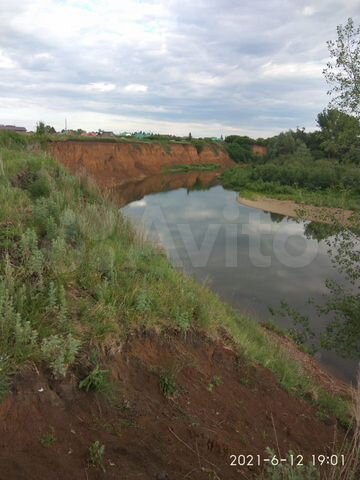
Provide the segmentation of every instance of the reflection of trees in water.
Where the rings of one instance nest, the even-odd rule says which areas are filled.
[[[272,212],[270,212],[270,217],[273,222],[277,223],[281,223],[281,222],[285,217],[284,215]]]
[[[313,239],[319,241],[324,240],[338,233],[340,227],[336,225],[323,223],[314,222],[310,222],[305,225],[304,234],[309,239]]]
[[[209,182],[204,183],[204,182],[201,176],[198,176],[192,185],[187,189],[188,193],[192,191],[205,191],[218,184],[218,182],[217,177],[215,177]]]
[[[120,185],[111,190],[111,197],[121,207],[127,204],[141,199],[150,194],[157,193],[161,193],[182,188],[186,188],[189,194],[193,190],[206,190],[218,184],[219,172],[191,172],[179,174],[175,173],[151,176],[139,179]]]
[[[306,234],[308,238],[314,238],[318,240],[326,240],[333,265],[342,275],[342,282],[326,280],[327,293],[323,297],[322,305],[311,302],[318,316],[326,316],[329,320],[325,331],[320,337],[320,346],[325,349],[333,351],[345,358],[360,360],[360,214],[354,214],[351,225],[309,223],[306,227]],[[310,328],[310,317],[304,316],[282,301],[281,308],[274,313],[279,316],[290,318],[295,326],[290,330],[295,340],[308,343],[310,338],[315,337]]]

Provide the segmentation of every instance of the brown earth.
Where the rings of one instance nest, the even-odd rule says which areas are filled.
[[[152,143],[130,142],[126,143],[84,142],[68,141],[70,142],[54,142],[49,144],[48,149],[49,153],[75,173],[89,175],[96,180],[97,184],[103,187],[113,187],[130,180],[140,179],[149,176],[160,174],[164,168],[176,165],[218,164],[221,169],[234,166],[234,164],[225,151],[219,148],[218,151],[205,146],[199,154],[194,146],[186,144],[170,144],[166,148],[159,144]]]
[[[266,456],[265,448],[270,447],[283,456],[290,450],[303,454],[308,460],[310,455],[337,451],[334,441],[335,432],[340,442],[344,435],[334,419],[324,419],[305,401],[290,395],[280,387],[273,375],[266,369],[249,364],[229,346],[225,337],[223,344],[215,343],[198,333],[189,333],[185,336],[169,332],[160,337],[155,333],[139,334],[129,339],[121,346],[107,352],[104,362],[111,375],[114,386],[112,396],[80,391],[77,387],[79,380],[87,373],[79,367],[69,380],[60,382],[30,366],[15,379],[13,391],[0,406],[0,480],[57,480],[134,479],[175,480],[179,479],[202,480],[232,480],[256,478],[262,469],[258,467],[230,467],[230,455],[248,454]],[[105,446],[102,468],[88,465],[88,447],[97,440]],[[160,375],[168,377],[172,375],[176,382],[176,395],[167,399],[160,390]]]

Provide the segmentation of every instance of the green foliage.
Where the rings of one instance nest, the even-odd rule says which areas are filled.
[[[182,331],[186,331],[190,326],[191,324],[191,317],[190,313],[186,311],[182,311],[181,309],[177,309],[176,313],[175,314],[175,319],[178,326]]]
[[[74,363],[77,354],[78,354],[80,346],[80,341],[76,339],[69,333],[66,337],[55,334],[43,339],[41,345],[41,350],[43,358],[47,361],[55,376],[65,376],[69,367]]]
[[[176,165],[169,167],[165,167],[164,169],[164,173],[185,173],[193,171],[214,171],[219,169],[221,165],[215,164],[195,164],[191,165]]]
[[[89,446],[88,451],[88,464],[93,467],[97,468],[101,468],[104,472],[105,470],[104,465],[105,445],[101,444],[99,440],[96,440]]]
[[[324,72],[325,77],[331,88],[328,94],[336,96],[333,99],[332,103],[341,109],[359,116],[360,112],[360,91],[359,87],[360,69],[360,26],[356,28],[352,18],[349,18],[345,26],[341,25],[337,26],[337,38],[335,42],[331,40],[327,42],[331,60],[328,62]]]
[[[236,168],[225,171],[222,176],[222,182],[225,188],[229,188],[242,192],[247,190],[273,196],[281,195],[285,198],[291,198],[298,197],[301,202],[307,203],[316,202],[315,193],[322,194],[327,203],[328,197],[332,196],[332,204],[326,205],[355,209],[360,209],[360,168],[350,165],[339,165],[329,161],[321,160],[309,164],[305,163],[283,164],[274,162],[258,165],[253,165],[246,168]],[[305,195],[303,201],[301,195],[303,191]],[[307,197],[312,201],[306,202]],[[322,199],[320,195],[318,201]]]
[[[209,392],[213,392],[214,390],[215,389],[223,383],[222,378],[218,376],[214,376],[209,383],[207,388]]]
[[[94,391],[102,393],[107,392],[109,388],[108,375],[108,371],[101,369],[99,365],[96,365],[92,371],[82,380],[81,380],[79,384],[79,388],[87,392]]]
[[[357,163],[356,151],[360,148],[360,123],[358,119],[340,111],[335,109],[328,109],[318,114],[317,122],[321,129],[321,143],[320,145],[324,152],[331,158],[338,158],[341,163],[349,160]]]
[[[53,427],[51,427],[48,431],[41,436],[40,441],[41,445],[45,448],[48,448],[52,446],[56,443],[57,439],[55,435],[55,431]]]
[[[225,147],[231,159],[237,163],[250,163],[257,160],[257,157],[253,155],[252,150],[252,146],[257,142],[246,136],[231,135],[225,138]]]
[[[27,145],[27,137],[24,135],[9,131],[0,131],[0,147],[2,147],[14,149],[24,149]]]
[[[274,465],[270,464],[266,467],[266,471],[262,478],[265,480],[320,480],[320,474],[314,465],[311,464],[298,466],[299,465],[291,465],[291,456],[296,459],[296,455],[290,451],[287,456],[287,462],[283,463],[279,462],[279,455],[275,453],[271,448],[267,448],[266,452],[267,458],[274,459],[273,461]]]
[[[53,126],[47,125],[42,121],[40,121],[37,123],[36,130],[36,134],[41,136],[42,135],[51,134],[55,134],[56,132],[55,128]]]
[[[175,379],[173,374],[169,373],[164,373],[160,375],[160,379],[159,383],[161,392],[166,398],[170,399],[175,397],[177,393],[177,388]]]

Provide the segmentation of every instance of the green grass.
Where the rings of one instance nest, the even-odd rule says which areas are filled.
[[[221,165],[215,164],[195,164],[191,165],[175,165],[170,167],[166,167],[163,169],[165,174],[166,173],[185,173],[195,171],[215,171],[219,169]]]
[[[100,345],[103,351],[139,329],[155,329],[159,332],[174,328],[183,331],[199,328],[215,339],[221,337],[219,331],[227,330],[242,353],[249,361],[270,368],[284,389],[295,395],[315,398],[314,402],[324,410],[335,414],[344,424],[349,416],[347,403],[324,392],[305,375],[300,365],[288,358],[286,354],[271,344],[261,328],[252,320],[236,313],[207,289],[173,268],[163,254],[136,234],[128,221],[119,214],[117,208],[99,194],[95,188],[82,182],[45,154],[33,155],[26,147],[11,149],[1,146],[0,151],[2,161],[0,167],[0,298],[0,392],[4,397],[12,375],[25,363],[31,361],[50,369],[56,377],[65,376],[82,354]],[[99,369],[91,372],[82,385],[85,391],[102,385],[105,375]]]

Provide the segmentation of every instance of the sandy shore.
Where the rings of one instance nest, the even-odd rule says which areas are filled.
[[[298,217],[307,220],[330,224],[335,220],[342,224],[347,224],[353,212],[350,210],[346,210],[338,208],[321,207],[296,203],[296,202],[289,200],[281,200],[263,197],[260,197],[254,200],[243,198],[239,196],[238,199],[239,203],[245,206],[263,210],[263,211],[268,212],[275,213],[290,217]]]

